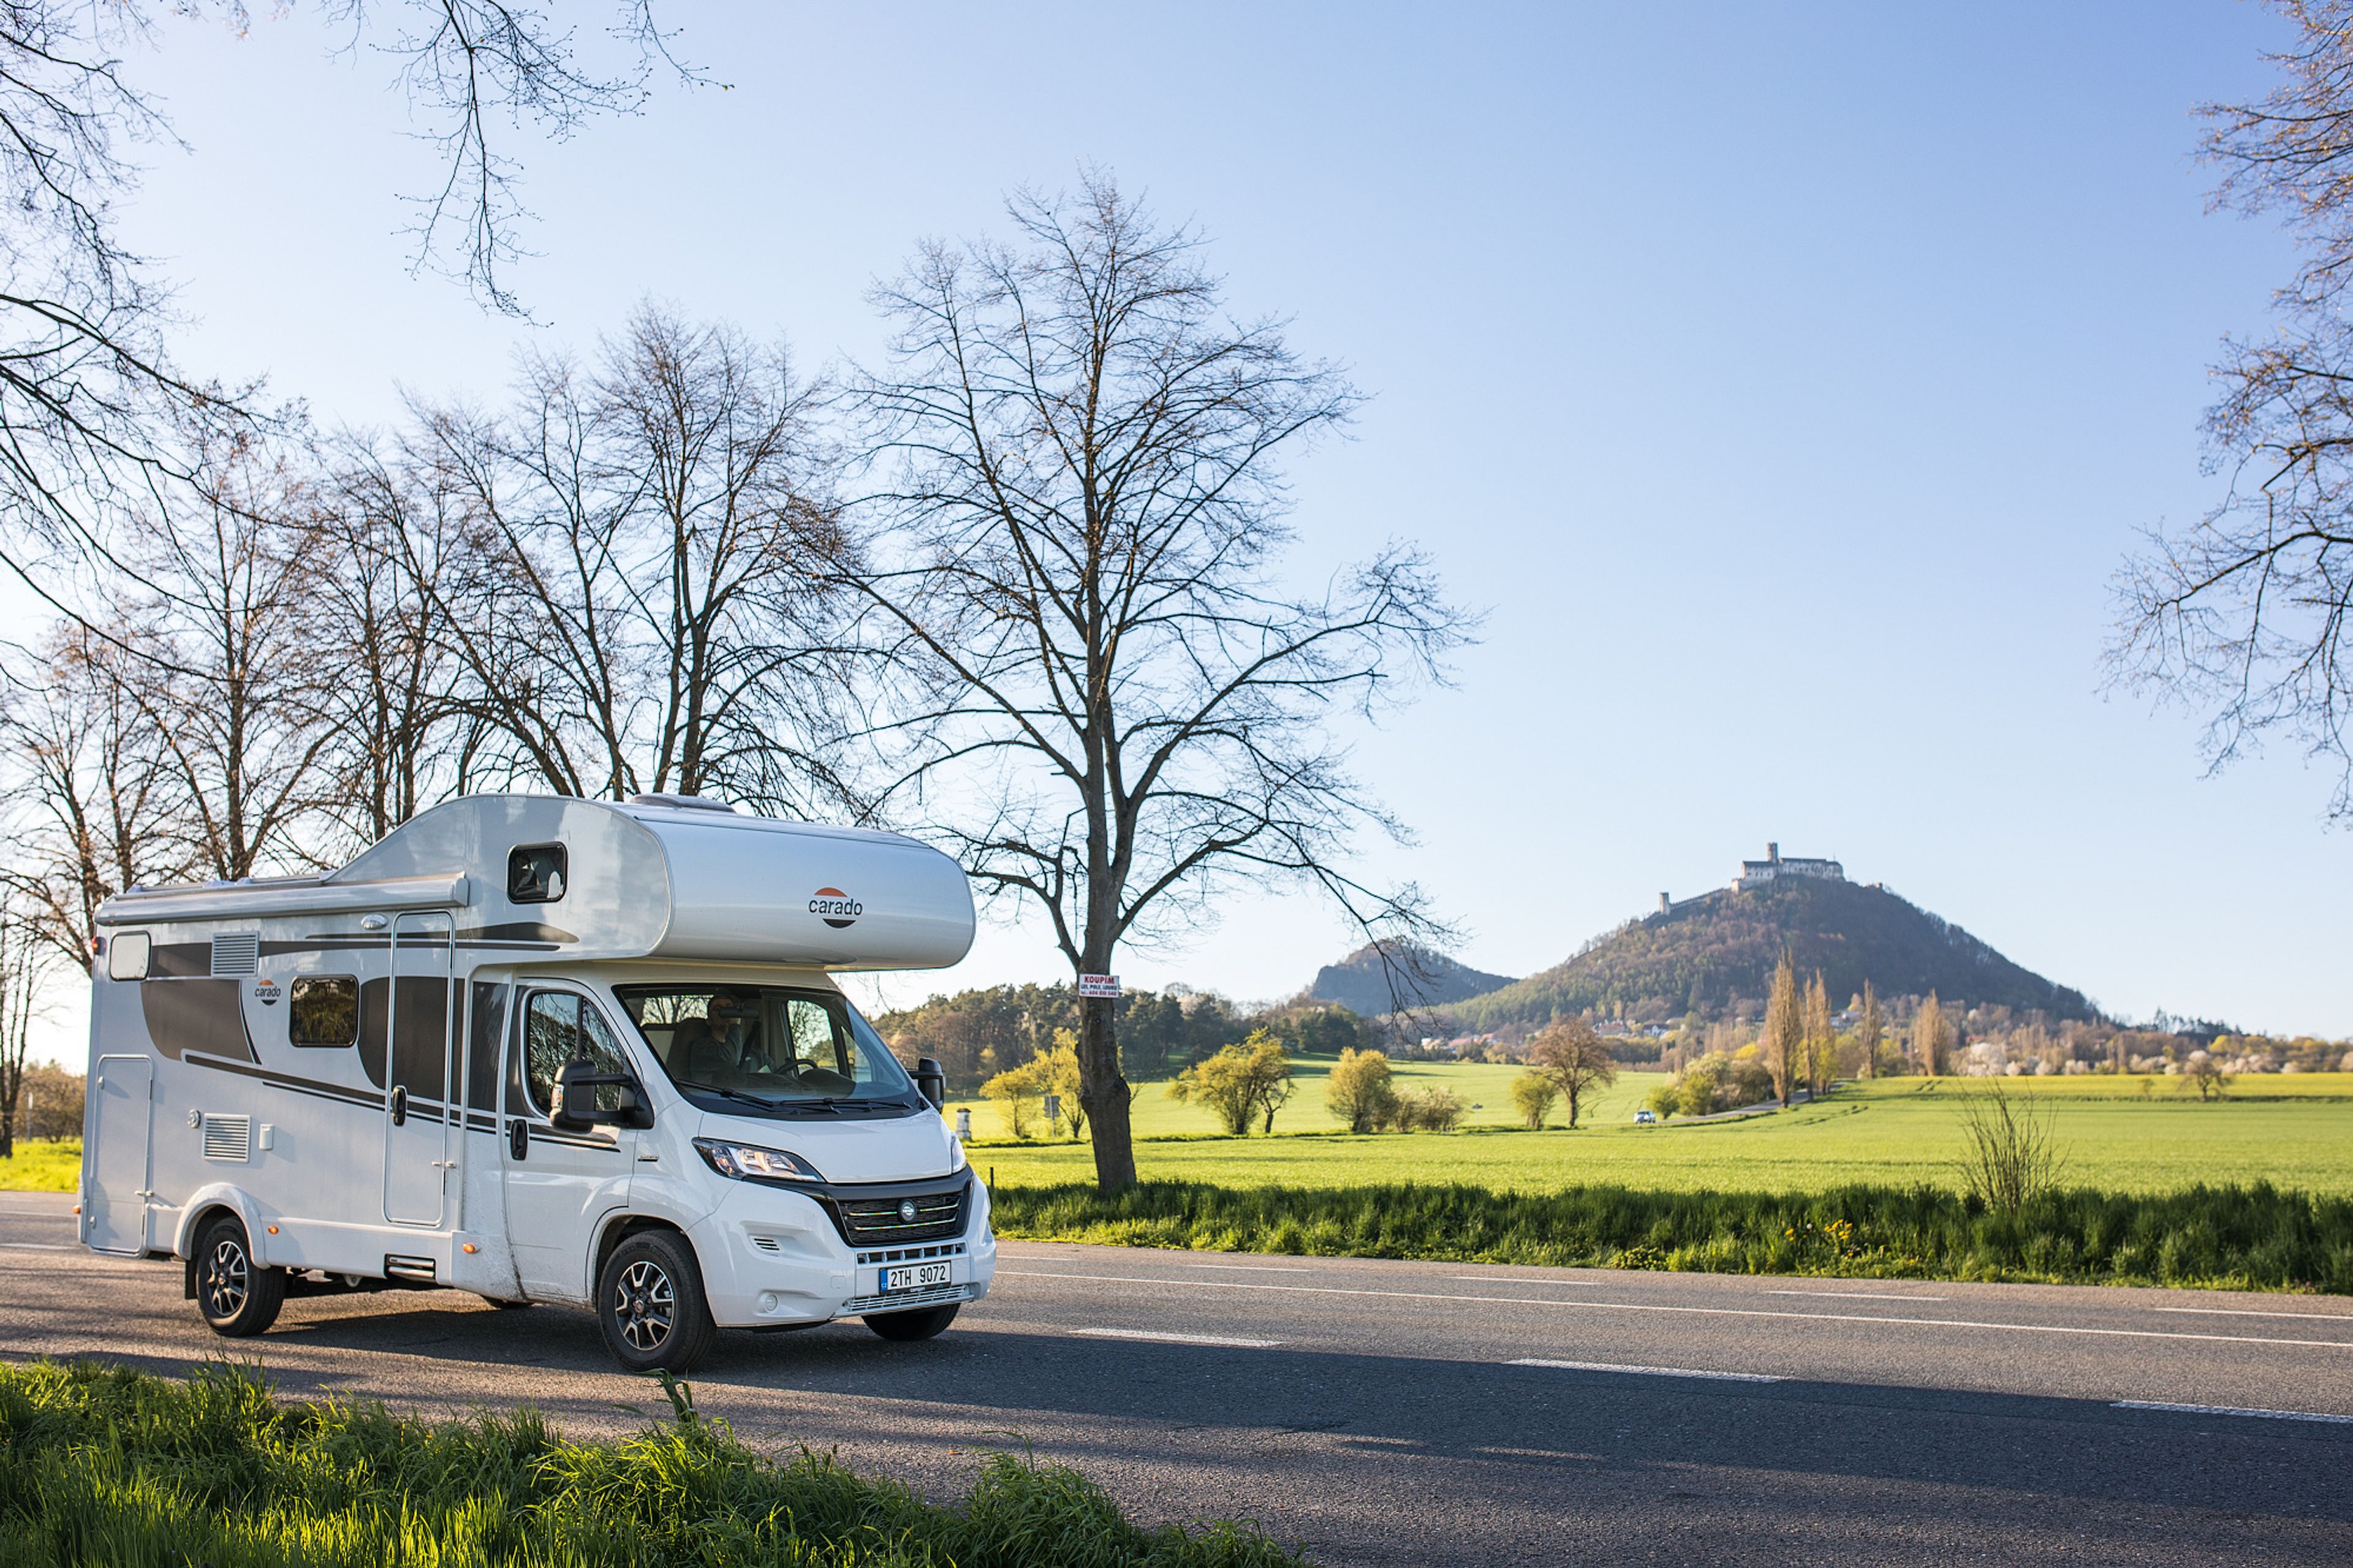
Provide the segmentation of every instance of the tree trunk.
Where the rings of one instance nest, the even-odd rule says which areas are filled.
[[[1081,1102],[1094,1130],[1093,1149],[1099,1190],[1107,1194],[1134,1185],[1136,1178],[1130,1124],[1128,1087],[1120,1068],[1114,1022],[1114,1003],[1109,998],[1082,998],[1080,1005],[1079,1054],[1082,1067]],[[1103,965],[1090,973],[1107,972],[1107,957]]]

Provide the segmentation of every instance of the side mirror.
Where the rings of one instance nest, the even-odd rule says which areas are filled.
[[[584,1128],[597,1124],[644,1126],[650,1121],[645,1113],[641,1091],[636,1079],[625,1072],[598,1072],[593,1063],[576,1059],[559,1068],[555,1081],[556,1108],[554,1120],[559,1126]],[[611,1110],[598,1106],[598,1090],[608,1088],[617,1089],[616,1104]]]
[[[934,1058],[920,1058],[913,1076],[920,1093],[936,1110],[944,1109],[944,1074],[940,1063]]]

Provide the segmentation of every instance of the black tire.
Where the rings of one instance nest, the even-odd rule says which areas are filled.
[[[716,1333],[693,1252],[681,1237],[666,1229],[637,1232],[614,1248],[599,1273],[596,1308],[597,1321],[609,1350],[624,1368],[636,1373],[665,1370],[680,1374],[691,1371],[705,1356]]]
[[[287,1277],[280,1268],[259,1266],[254,1258],[245,1226],[235,1216],[224,1215],[208,1223],[200,1233],[195,1256],[197,1306],[207,1325],[222,1337],[239,1338],[261,1334],[276,1321],[283,1303]]]
[[[941,1306],[893,1312],[864,1315],[863,1321],[871,1331],[887,1340],[897,1342],[914,1342],[934,1337],[949,1327],[957,1316],[960,1303],[951,1302]]]

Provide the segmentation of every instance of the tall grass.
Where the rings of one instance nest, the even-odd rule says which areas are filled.
[[[1512,1194],[1458,1184],[1229,1188],[1192,1183],[1150,1182],[1106,1198],[1086,1185],[1002,1189],[992,1194],[994,1222],[1000,1236],[1197,1249],[1720,1272],[2184,1286],[2353,1293],[2353,1200],[2254,1185],[2198,1188],[2163,1194],[2119,1194],[2083,1189],[2041,1192],[2010,1211],[1937,1187],[1845,1186],[1812,1194],[1651,1191],[1596,1185],[1547,1194]]]
[[[965,1496],[947,1508],[927,1503],[902,1484],[855,1475],[828,1455],[805,1449],[780,1464],[749,1450],[720,1422],[694,1418],[682,1384],[672,1394],[681,1418],[617,1444],[567,1442],[531,1411],[430,1426],[365,1404],[280,1402],[252,1372],[219,1365],[178,1383],[99,1363],[0,1366],[0,1562],[35,1568],[652,1568],[659,1565],[930,1568],[1068,1564],[1087,1568],[1256,1568],[1301,1561],[1240,1525],[1145,1531],[1128,1521],[1104,1493],[1074,1471],[1002,1454],[987,1457]]]

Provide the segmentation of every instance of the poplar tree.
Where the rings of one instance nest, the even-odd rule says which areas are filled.
[[[1823,974],[1818,969],[1805,993],[1803,1011],[1806,1075],[1810,1090],[1816,1099],[1825,1093],[1835,1071],[1835,1036],[1831,1007]]]
[[[1760,1042],[1765,1061],[1781,1106],[1788,1107],[1805,1047],[1805,1023],[1803,1009],[1791,957],[1785,952],[1774,974]]]
[[[1925,1076],[1936,1077],[1943,1072],[1947,1047],[1947,1026],[1936,994],[1932,992],[1913,1017],[1911,1028],[1911,1047],[1914,1058]]]
[[[1862,1049],[1862,1075],[1867,1079],[1878,1076],[1879,1058],[1885,1037],[1884,1018],[1873,984],[1867,980],[1862,990],[1859,1039]]]

